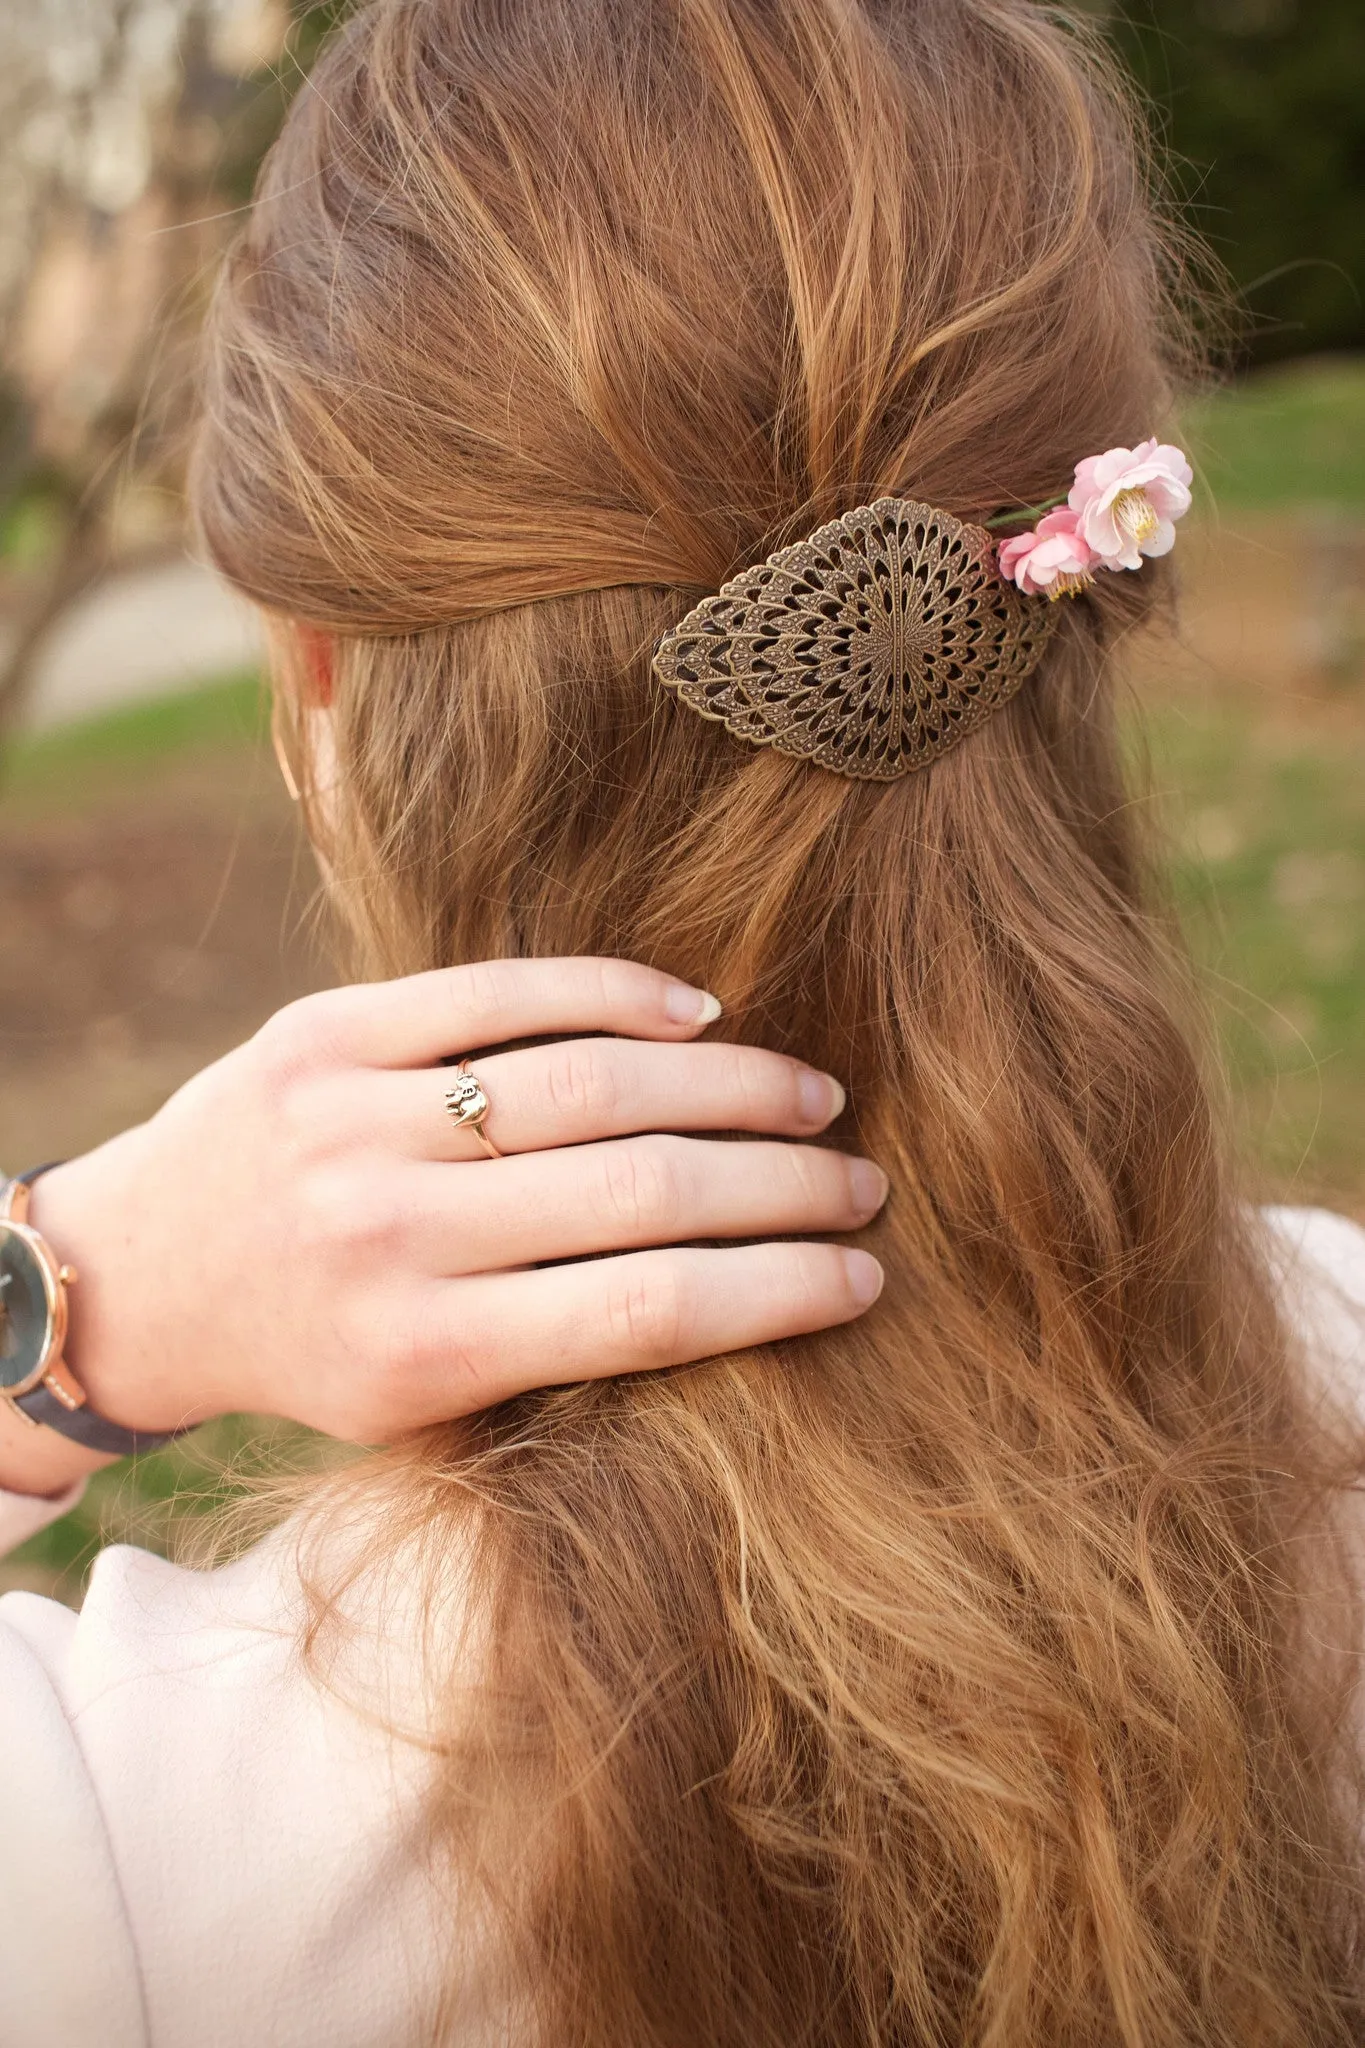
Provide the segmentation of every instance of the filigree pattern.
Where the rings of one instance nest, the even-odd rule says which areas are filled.
[[[1023,596],[999,577],[990,533],[916,501],[886,498],[852,511],[727,582],[664,636],[654,658],[654,675],[689,707],[752,745],[774,747],[850,777],[888,781],[925,766],[946,752],[1016,693],[1040,657],[1058,620],[1057,606]]]

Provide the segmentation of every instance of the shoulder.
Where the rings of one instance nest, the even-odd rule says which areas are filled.
[[[1349,1218],[1324,1208],[1269,1206],[1260,1211],[1272,1243],[1272,1255],[1283,1272],[1296,1267],[1331,1279],[1334,1285],[1359,1307],[1365,1307],[1365,1228]]]
[[[56,2042],[98,2041],[110,2048],[142,2048],[148,2035],[136,1951],[98,1791],[44,1662],[23,1633],[9,1626],[17,1595],[0,1601],[0,2038],[8,2048],[49,2048]],[[49,1636],[59,1630],[64,1611],[47,1602],[29,1601],[30,1608],[53,1608]]]
[[[1261,1211],[1268,1259],[1279,1288],[1284,1309],[1313,1366],[1319,1371],[1325,1388],[1365,1425],[1365,1229],[1350,1219],[1322,1208],[1269,1207]]]
[[[297,1530],[289,1525],[240,1560],[215,1572],[190,1571],[126,1546],[101,1553],[80,1615],[26,1593],[0,1599],[0,1717],[13,1723],[0,1750],[0,1900],[19,1889],[45,1900],[98,1897],[91,1947],[14,1948],[0,1914],[1,1995],[27,1998],[44,2021],[28,2033],[0,2030],[8,2044],[97,2037],[59,2029],[58,2006],[84,1978],[127,1983],[127,2024],[97,2036],[112,2042],[182,2042],[225,2048],[253,2039],[354,2048],[418,2039],[443,1950],[423,1847],[431,1763],[422,1735],[413,1613],[369,1576],[351,1574],[340,1647],[322,1668],[302,1651],[309,1615]],[[32,1810],[32,1826],[15,1833],[11,1820]],[[138,2005],[145,2004],[145,2034],[134,2026]]]

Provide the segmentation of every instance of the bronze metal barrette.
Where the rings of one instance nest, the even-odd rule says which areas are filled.
[[[1012,697],[1036,665],[1059,621],[1058,607],[1025,598],[999,575],[991,533],[918,501],[885,497],[846,514],[731,579],[662,637],[653,661],[654,676],[687,706],[751,745],[772,747],[848,777],[892,780],[936,761]]]

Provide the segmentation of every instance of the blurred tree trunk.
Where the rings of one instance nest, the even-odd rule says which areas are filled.
[[[0,12],[23,22],[16,61],[0,77],[0,354],[8,419],[0,433],[0,581],[7,585],[8,634],[0,644],[0,745],[20,717],[48,637],[71,605],[109,572],[169,558],[183,547],[181,491],[193,402],[196,343],[216,264],[289,98],[337,7],[243,0],[0,0]],[[71,314],[71,276],[87,299],[74,347],[46,324],[49,302]],[[54,121],[66,140],[10,179],[7,155],[23,158],[25,132],[48,135]],[[5,545],[28,513],[36,513],[43,544],[22,568]],[[282,60],[289,31],[292,71]]]
[[[0,657],[0,736],[14,728],[49,633],[68,607],[97,581],[119,553],[115,531],[119,490],[138,457],[138,436],[145,405],[146,347],[133,340],[103,361],[105,307],[95,308],[91,336],[78,336],[66,377],[45,378],[43,312],[32,296],[55,235],[76,249],[84,236],[94,264],[101,239],[121,210],[154,194],[176,147],[188,73],[179,62],[177,37],[192,43],[204,0],[151,9],[140,0],[52,0],[19,13],[12,0],[0,157],[0,181],[5,187],[0,254],[0,346],[7,373],[7,458],[0,466],[0,531],[10,538],[25,509],[39,509],[45,538],[35,560],[9,574],[8,630]],[[176,263],[174,231],[167,238],[166,269]]]

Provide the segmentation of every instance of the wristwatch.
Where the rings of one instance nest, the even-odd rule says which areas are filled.
[[[62,1357],[68,1326],[67,1289],[77,1281],[76,1269],[61,1262],[28,1220],[30,1184],[49,1168],[45,1166],[0,1183],[0,1395],[29,1426],[47,1426],[87,1448],[119,1457],[158,1448],[184,1432],[151,1433],[127,1429],[91,1411],[84,1391]]]

